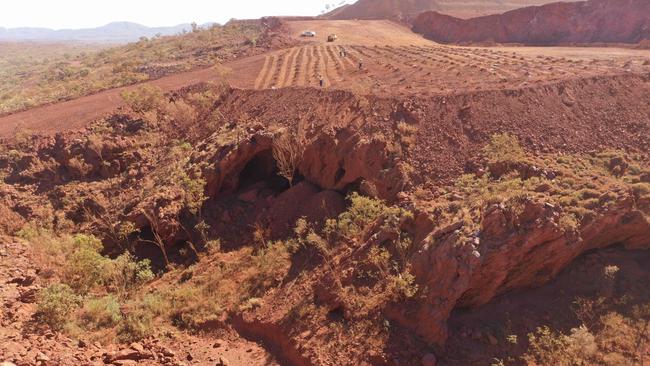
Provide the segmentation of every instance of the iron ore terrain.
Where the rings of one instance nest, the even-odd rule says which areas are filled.
[[[0,44],[10,51],[0,62],[0,183],[0,365],[424,365],[550,365],[641,365],[650,362],[650,61],[647,2],[630,0],[559,3],[513,1],[476,5],[472,2],[372,2],[363,0],[317,18],[289,17],[239,21],[114,47],[72,47],[64,57],[60,45],[20,47]]]

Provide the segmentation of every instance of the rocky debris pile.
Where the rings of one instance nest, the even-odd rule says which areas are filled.
[[[186,345],[186,350],[181,353],[159,338],[154,336],[139,342],[132,343],[127,346],[103,345],[98,342],[73,339],[61,333],[40,327],[34,320],[36,309],[36,295],[42,287],[42,276],[47,274],[35,267],[30,248],[25,242],[0,237],[0,366],[13,366],[96,365],[157,365],[180,366],[195,364],[200,355],[200,362],[206,361],[219,365],[230,365],[226,356],[218,354],[237,347],[237,343],[231,344],[221,340],[209,342],[213,347],[205,346],[202,341],[194,339],[178,341]],[[204,348],[209,348],[214,354],[206,356],[195,351]],[[245,345],[246,349],[252,349],[250,345]]]
[[[160,344],[158,340],[153,339],[145,341],[141,343],[135,342],[130,344],[130,346],[116,351],[104,353],[102,357],[105,364],[110,364],[120,366],[133,365],[145,363],[148,361],[155,364],[177,366],[184,366],[188,364],[180,360],[176,353],[172,350]],[[189,363],[193,358],[189,352],[186,358]]]
[[[42,365],[75,364],[84,361],[92,361],[92,356],[86,350],[79,347],[76,341],[48,330],[42,331],[38,329],[33,319],[36,308],[35,302],[37,293],[41,286],[39,279],[39,270],[31,259],[29,249],[26,244],[13,241],[0,237],[0,293],[1,314],[0,321],[0,361],[19,366],[26,365]]]

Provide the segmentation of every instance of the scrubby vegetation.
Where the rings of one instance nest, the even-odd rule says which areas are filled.
[[[642,298],[636,298],[631,294],[626,294],[621,298],[609,298],[601,297],[594,299],[577,298],[574,303],[573,311],[582,324],[566,334],[552,329],[547,326],[542,326],[528,334],[528,348],[522,359],[530,363],[568,366],[579,365],[633,365],[647,357],[645,348],[650,338],[650,303],[647,303],[647,294],[641,293]],[[616,274],[607,274],[612,282],[616,280]]]
[[[523,246],[528,224],[540,236],[575,250],[586,227],[619,208],[649,212],[648,169],[633,155],[619,151],[602,151],[579,155],[552,153],[534,155],[525,150],[514,135],[496,134],[452,185],[411,187],[424,178],[412,168],[399,175],[418,146],[418,125],[399,122],[391,133],[348,136],[347,131],[321,132],[317,123],[304,123],[305,132],[275,121],[267,125],[242,114],[225,117],[219,107],[231,89],[223,85],[200,84],[169,95],[152,87],[137,88],[123,94],[127,107],[83,131],[45,141],[29,134],[0,152],[4,188],[13,183],[22,190],[5,189],[7,206],[19,208],[38,199],[43,200],[24,216],[31,221],[16,234],[31,243],[40,267],[53,273],[37,298],[39,323],[70,335],[105,342],[132,342],[153,333],[181,330],[200,333],[242,323],[263,324],[268,318],[293,341],[302,337],[342,359],[341,348],[359,353],[352,359],[396,345],[424,350],[428,345],[399,343],[404,334],[414,334],[408,318],[423,309],[442,318],[457,305],[471,306],[481,269],[495,262],[496,245],[513,238],[511,253]],[[507,333],[509,344],[530,348],[511,357],[538,363],[559,363],[567,357],[593,362],[609,340],[602,339],[606,313],[599,313],[597,321],[586,322],[572,331],[541,328],[529,337]],[[320,188],[316,178],[335,181],[352,174],[343,161],[318,167],[324,172],[309,172],[305,164],[319,164],[314,148],[344,144],[357,140],[369,157],[382,155],[361,173],[362,177],[330,189]],[[502,288],[519,289],[518,277],[523,270],[506,266]],[[638,313],[616,311],[635,332]],[[434,274],[452,288],[439,290]],[[457,298],[444,298],[438,291],[456,291]],[[318,337],[303,336],[307,330],[318,330]],[[597,345],[593,354],[576,350]],[[630,360],[630,351],[619,352]],[[606,275],[617,276],[612,267]]]
[[[645,184],[641,180],[644,170],[634,159],[620,151],[595,152],[584,156],[559,154],[551,154],[539,157],[525,154],[516,138],[507,134],[494,136],[491,143],[483,149],[483,158],[487,170],[461,176],[453,186],[442,192],[442,199],[437,199],[433,211],[441,213],[445,221],[455,218],[464,221],[464,230],[467,235],[477,230],[484,211],[492,205],[501,205],[512,208],[515,213],[524,201],[538,201],[561,207],[563,212],[558,219],[558,225],[568,231],[575,231],[592,221],[598,211],[617,203],[619,198],[630,189],[635,191],[641,205],[650,198],[645,189]]]
[[[37,317],[40,322],[56,330],[63,330],[76,336],[84,335],[92,338],[93,334],[103,341],[113,341],[106,335],[106,329],[112,331],[116,326],[123,330],[118,335],[127,339],[136,339],[139,335],[129,333],[129,325],[123,323],[135,320],[122,313],[121,306],[131,300],[141,287],[155,278],[148,259],[138,260],[127,252],[113,259],[102,255],[103,246],[98,239],[90,235],[59,236],[48,230],[35,228],[30,226],[22,230],[19,235],[33,245],[39,258],[43,260],[43,267],[54,274],[51,285],[41,290],[37,296]],[[52,261],[46,260],[56,253],[57,258]]]
[[[0,44],[0,114],[28,108],[47,103],[70,99],[99,91],[154,79],[167,75],[213,65],[220,63],[236,54],[243,53],[257,46],[254,41],[262,37],[262,26],[257,22],[238,22],[234,21],[223,26],[216,25],[206,29],[197,28],[192,32],[175,36],[156,37],[152,39],[144,38],[137,42],[123,46],[107,47],[75,45],[55,45],[49,46]]]

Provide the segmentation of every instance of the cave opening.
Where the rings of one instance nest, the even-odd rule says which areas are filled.
[[[298,174],[294,175],[293,183],[280,174],[280,170],[271,150],[269,149],[256,154],[244,167],[239,174],[238,180],[235,191],[240,192],[244,191],[254,186],[263,186],[271,190],[276,193],[280,193],[290,188],[291,184],[295,184],[305,179]]]
[[[135,244],[133,247],[133,254],[137,260],[147,259],[151,261],[151,266],[155,273],[166,268],[163,253],[155,241],[155,236],[151,227],[152,226],[145,226],[136,233],[133,233],[129,239]]]

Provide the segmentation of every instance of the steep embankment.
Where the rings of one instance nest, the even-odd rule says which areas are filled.
[[[461,18],[467,18],[500,13],[527,6],[546,4],[555,0],[486,0],[482,1],[450,0],[360,0],[355,3],[342,6],[322,16],[323,18],[335,20],[360,19],[393,19],[410,20],[419,14],[426,11],[437,11],[449,15]]]
[[[440,10],[438,0],[360,0],[353,4],[344,6],[324,15],[324,18],[336,20],[361,19],[389,19],[402,16],[406,17],[415,15],[427,10]]]
[[[519,136],[523,144],[532,151],[547,151],[584,152],[605,148],[647,150],[650,146],[648,115],[650,115],[650,75],[622,75],[571,80],[559,83],[518,89],[477,92],[427,98],[398,98],[360,97],[345,91],[326,92],[310,89],[296,89],[256,91],[239,90],[232,94],[221,107],[223,113],[235,120],[245,111],[256,111],[254,117],[269,124],[290,123],[294,120],[309,120],[316,124],[343,130],[339,135],[371,134],[375,132],[390,135],[398,131],[400,122],[415,126],[418,132],[412,136],[410,162],[423,176],[433,180],[449,179],[462,173],[464,165],[489,138],[492,134],[509,131]],[[349,150],[321,149],[319,159],[330,164],[339,161],[354,162],[345,156]],[[297,97],[302,103],[291,109],[286,108]],[[347,183],[354,181],[352,167],[345,167],[350,179]]]
[[[0,210],[57,231],[90,232],[102,237],[107,251],[118,253],[125,247],[162,269],[167,261],[179,266],[150,287],[154,292],[166,287],[170,292],[167,312],[158,315],[156,322],[203,331],[234,326],[242,335],[266,343],[278,358],[300,365],[383,364],[417,364],[424,355],[431,360],[448,338],[447,320],[454,309],[480,306],[502,294],[547,283],[582,253],[623,243],[628,250],[649,248],[650,170],[647,159],[650,146],[650,76],[641,73],[573,80],[521,89],[489,91],[426,98],[362,96],[351,92],[303,88],[239,90],[201,84],[149,102],[148,110],[127,110],[82,130],[49,137],[24,137],[0,153]],[[190,301],[186,306],[176,300],[184,293]]]
[[[476,42],[519,43],[535,45],[548,45],[566,43],[637,43],[650,37],[650,2],[643,0],[591,0],[586,2],[566,3],[555,3],[537,7],[528,7],[501,14],[464,20],[436,12],[427,12],[419,15],[413,23],[414,31],[438,42],[453,43]]]

